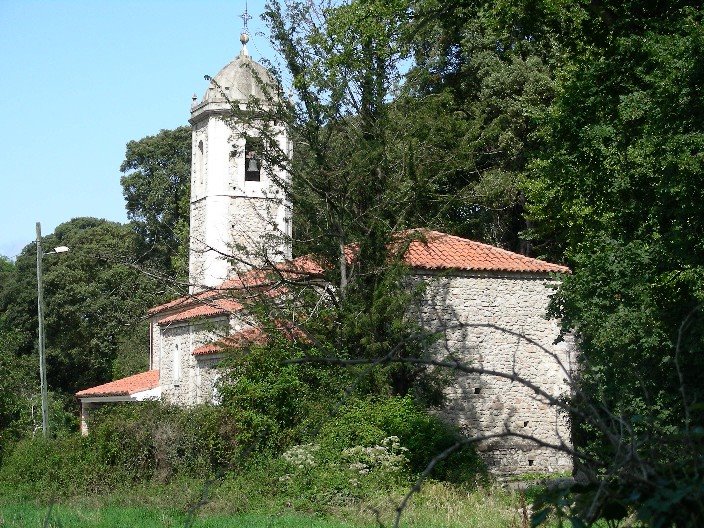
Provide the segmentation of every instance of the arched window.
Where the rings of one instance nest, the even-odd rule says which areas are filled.
[[[197,164],[198,178],[201,185],[203,184],[204,180],[204,145],[202,139],[198,144],[198,148],[197,157],[198,155]]]
[[[174,347],[173,364],[173,379],[174,385],[178,385],[181,379],[181,348],[180,343],[176,342]]]
[[[247,137],[245,144],[245,181],[252,181],[259,182],[261,178],[261,159],[260,155],[261,151],[261,139],[254,137]]]

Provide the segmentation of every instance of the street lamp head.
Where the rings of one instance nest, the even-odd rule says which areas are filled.
[[[53,251],[55,253],[63,253],[68,252],[70,251],[69,247],[65,246],[58,246],[60,247],[55,247]]]

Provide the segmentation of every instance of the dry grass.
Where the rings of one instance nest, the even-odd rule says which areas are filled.
[[[524,522],[519,496],[498,487],[491,487],[466,490],[443,483],[432,482],[425,485],[420,493],[415,495],[402,515],[400,526],[410,528],[521,528],[529,525]],[[392,526],[396,513],[396,508],[403,496],[401,492],[391,495],[384,495],[365,504],[336,509],[334,513],[335,517],[371,526],[379,526],[378,522],[387,527]]]
[[[309,520],[328,521],[324,526],[349,526],[366,527],[392,527],[398,505],[406,490],[400,489],[390,494],[379,494],[363,503],[355,502],[318,509],[296,509],[285,497],[268,495],[251,482],[249,489],[242,489],[238,486],[216,486],[205,505],[198,509],[196,526],[220,526],[220,522],[248,519],[257,527],[260,519],[275,518],[285,526],[297,526],[296,515],[302,515]],[[523,528],[531,525],[523,515],[520,495],[497,486],[467,489],[440,482],[429,482],[411,500],[401,519],[401,526],[407,528]],[[70,517],[77,514],[102,516],[105,512],[147,516],[143,526],[182,526],[184,512],[201,498],[203,490],[202,482],[190,480],[161,486],[147,485],[130,487],[108,495],[88,494],[61,501],[58,507],[65,526],[80,526],[80,520]],[[0,500],[0,512],[5,514],[5,525],[0,521],[0,526],[22,526],[7,522],[9,513],[19,506],[21,511],[27,507],[27,501],[6,496]],[[150,524],[160,513],[163,523]],[[83,519],[85,526],[95,526],[88,521]],[[70,516],[65,508],[73,512]],[[104,525],[96,522],[95,527]]]

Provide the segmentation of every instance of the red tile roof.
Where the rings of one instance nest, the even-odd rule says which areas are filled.
[[[452,270],[521,272],[528,273],[570,273],[569,268],[525,256],[489,245],[431,230],[416,230],[408,233],[417,235],[417,239],[411,241],[405,253],[404,258],[405,263],[414,268],[433,270]]]
[[[321,275],[325,269],[311,256],[303,256],[276,265],[275,269],[269,270],[254,269],[244,272],[239,276],[225,281],[218,287],[191,295],[187,295],[149,309],[148,314],[153,315],[168,311],[176,310],[180,312],[184,309],[214,303],[210,300],[223,296],[229,291],[247,288],[264,288],[270,286],[278,291],[280,279],[295,280],[305,277]],[[196,314],[191,317],[196,317],[203,314]]]
[[[148,315],[153,315],[172,309],[179,309],[196,304],[201,304],[211,298],[215,297],[221,293],[218,289],[202,291],[197,294],[183,296],[163,304],[153,307],[148,310]]]
[[[170,316],[168,316],[158,321],[158,325],[163,325],[176,322],[205,317],[212,317],[218,315],[226,315],[243,309],[241,304],[231,299],[221,299],[208,300],[206,304],[200,304],[192,305],[192,303],[183,306],[184,309]]]
[[[253,345],[261,345],[266,344],[269,340],[269,335],[260,327],[249,327],[219,340],[199,347],[191,353],[196,356],[211,354],[222,352],[226,349],[238,349]],[[309,342],[308,338],[304,332],[289,322],[277,322],[276,325],[279,331],[283,336],[292,341],[296,340],[300,341]]]
[[[198,347],[191,353],[196,356],[212,354],[221,352],[226,349],[231,348],[237,349],[256,344],[266,344],[267,337],[260,327],[250,327],[214,342]]]
[[[76,396],[80,398],[84,397],[99,396],[125,396],[155,388],[159,386],[159,370],[151,370],[149,371],[137,374],[77,392]]]
[[[527,273],[570,273],[569,268],[525,256],[486,244],[428,229],[415,229],[398,233],[398,244],[409,241],[403,259],[411,268],[431,270],[493,271]],[[151,316],[167,311],[177,312],[161,320],[159,324],[182,321],[199,317],[209,317],[239,310],[243,307],[234,301],[227,301],[221,297],[229,291],[254,287],[264,289],[271,287],[269,294],[273,296],[282,291],[279,281],[280,277],[290,281],[321,276],[327,266],[309,254],[279,264],[272,270],[250,270],[224,282],[217,288],[180,298],[153,308],[148,312]],[[351,244],[346,247],[347,260],[352,262],[358,246]]]

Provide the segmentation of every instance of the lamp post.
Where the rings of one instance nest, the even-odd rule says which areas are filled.
[[[38,303],[38,327],[39,349],[40,382],[42,415],[42,429],[43,437],[47,439],[48,433],[48,400],[46,370],[45,347],[44,322],[43,285],[42,274],[42,258],[44,255],[41,245],[41,224],[37,221],[36,227],[37,271]],[[68,252],[69,248],[65,246],[58,246],[52,251],[45,254],[52,254]]]

